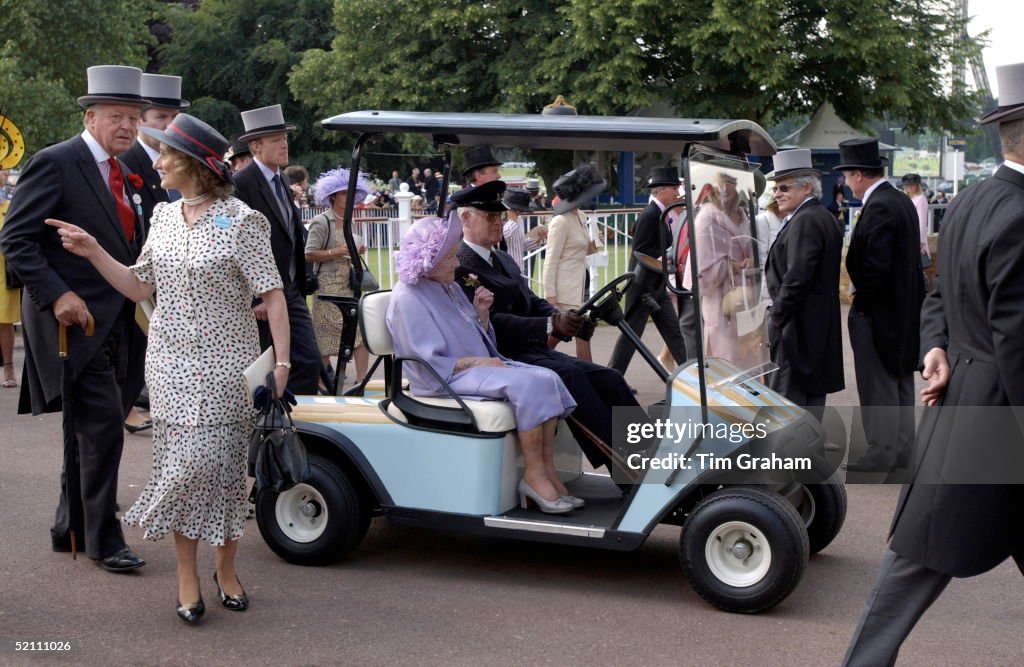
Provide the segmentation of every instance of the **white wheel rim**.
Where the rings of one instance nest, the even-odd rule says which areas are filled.
[[[755,585],[765,577],[771,566],[772,555],[769,543],[763,532],[752,524],[741,521],[730,521],[717,526],[708,537],[705,549],[705,558],[711,573],[721,582],[734,587],[741,588]]]
[[[326,503],[322,495],[314,488],[306,484],[299,484],[278,495],[275,508],[275,517],[279,527],[286,537],[296,542],[307,543],[314,541],[322,535],[326,528],[328,520],[328,513]]]

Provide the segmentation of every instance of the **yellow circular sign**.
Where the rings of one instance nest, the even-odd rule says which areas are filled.
[[[25,144],[21,133],[12,121],[5,116],[0,115],[0,168],[5,169],[11,168],[17,165],[25,153]]]

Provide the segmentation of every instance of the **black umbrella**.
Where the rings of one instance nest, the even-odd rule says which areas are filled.
[[[62,361],[62,401],[63,431],[64,435],[63,450],[64,489],[71,550],[73,559],[77,559],[77,547],[75,526],[81,523],[83,514],[80,485],[80,477],[78,447],[74,424],[74,409],[73,374],[67,340],[67,326],[60,323],[58,344],[60,357]],[[87,313],[87,323],[85,327],[85,336],[93,336],[95,325],[93,316]]]

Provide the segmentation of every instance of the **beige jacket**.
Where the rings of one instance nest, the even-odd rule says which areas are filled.
[[[585,215],[577,209],[554,217],[549,221],[546,254],[544,268],[544,286],[545,298],[555,297],[557,303],[576,307],[583,303],[584,284],[587,267],[586,261],[589,239],[587,232]]]

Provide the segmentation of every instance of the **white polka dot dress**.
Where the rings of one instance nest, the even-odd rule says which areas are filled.
[[[251,304],[254,296],[283,286],[272,257],[268,219],[235,198],[216,201],[190,228],[184,220],[181,201],[158,205],[153,214],[150,233],[137,263],[131,269],[138,278],[156,288],[157,304],[150,321],[146,363],[146,378],[153,421],[153,469],[151,479],[124,518],[125,523],[144,527],[146,539],[160,539],[172,531],[219,546],[242,535],[247,509],[245,487],[247,445],[255,417],[242,373],[259,355],[259,338]]]

